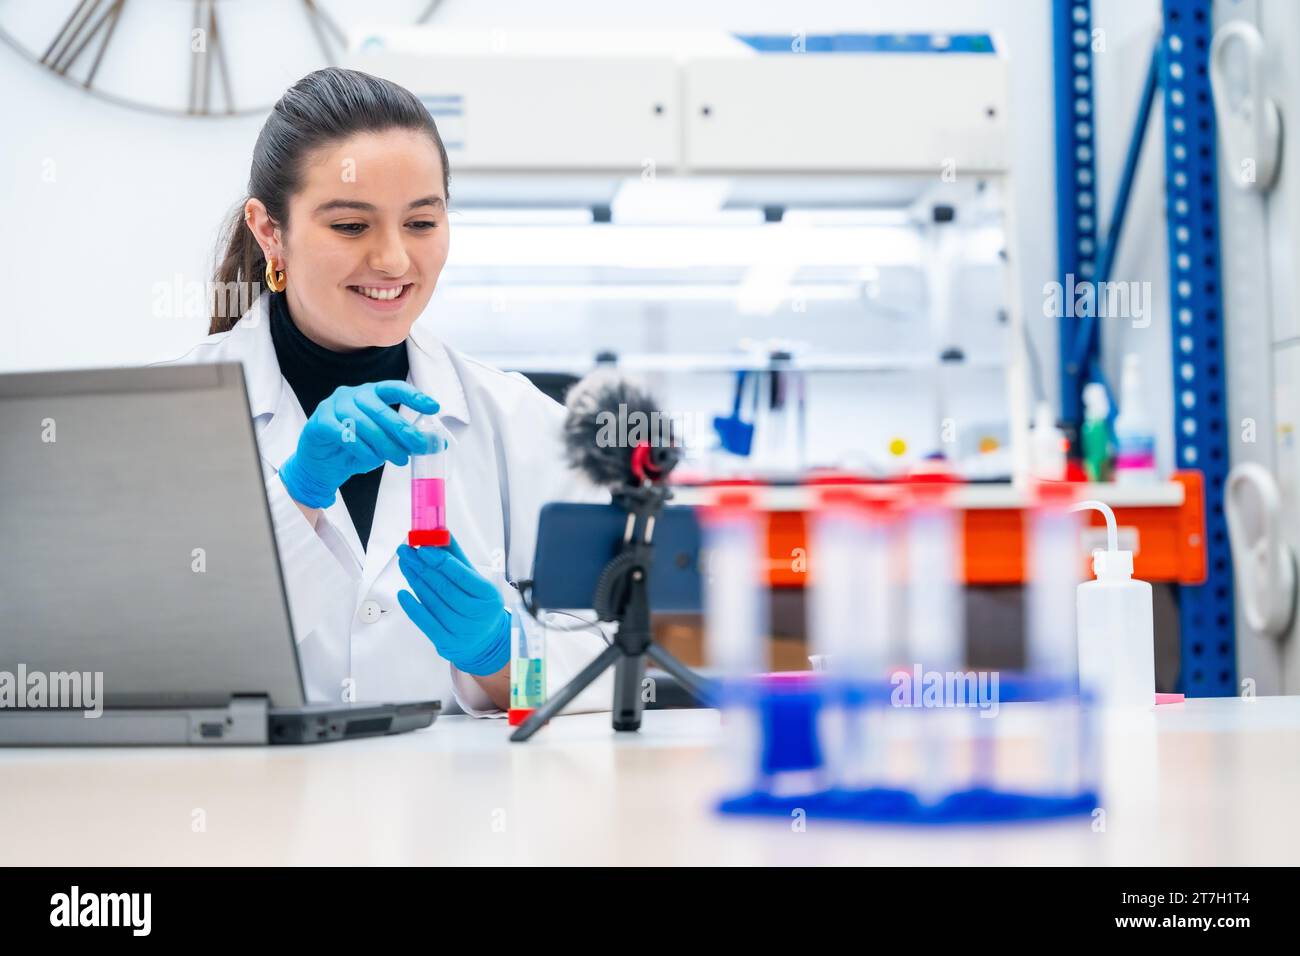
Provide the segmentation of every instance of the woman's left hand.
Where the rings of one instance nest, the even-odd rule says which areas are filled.
[[[510,616],[496,587],[476,571],[453,537],[448,547],[411,547],[405,543],[397,548],[398,565],[413,591],[398,591],[398,602],[407,615],[434,644],[440,654],[461,671],[479,677],[495,674],[508,664],[510,648]]]

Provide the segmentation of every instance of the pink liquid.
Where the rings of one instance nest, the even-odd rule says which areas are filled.
[[[1153,451],[1133,454],[1118,455],[1116,461],[1116,469],[1123,470],[1154,469],[1156,463]]]
[[[416,530],[425,530],[442,529],[446,527],[445,501],[445,486],[443,478],[423,478],[411,480],[411,529]]]

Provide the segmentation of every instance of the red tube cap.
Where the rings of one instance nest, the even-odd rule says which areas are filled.
[[[448,547],[451,539],[449,529],[411,530],[408,534],[408,544],[413,547],[425,546]]]

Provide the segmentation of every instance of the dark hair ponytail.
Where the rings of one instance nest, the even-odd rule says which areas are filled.
[[[282,227],[287,226],[288,200],[301,188],[302,164],[308,152],[358,133],[405,129],[427,132],[439,152],[444,178],[444,190],[449,198],[449,173],[447,153],[432,117],[417,97],[399,85],[355,70],[328,68],[310,73],[291,87],[274,106],[255,143],[247,194],[263,202],[272,220]],[[240,202],[222,232],[215,274],[209,334],[230,330],[242,312],[230,308],[231,302],[251,302],[264,279],[266,263],[260,247],[242,219],[245,200]]]

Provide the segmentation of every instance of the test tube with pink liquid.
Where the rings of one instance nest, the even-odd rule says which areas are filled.
[[[412,423],[424,439],[424,451],[411,455],[411,528],[408,535],[408,544],[413,547],[424,546],[446,547],[451,543],[446,521],[446,481],[448,470],[448,456],[451,440],[449,432],[436,416],[422,414]]]

